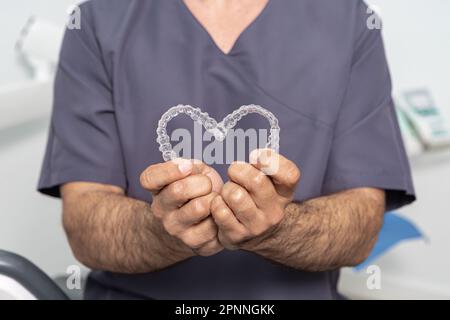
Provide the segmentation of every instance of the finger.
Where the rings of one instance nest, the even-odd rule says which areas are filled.
[[[244,234],[246,231],[245,227],[242,225],[224,201],[222,197],[218,194],[213,200],[211,204],[211,214],[213,218],[219,229],[220,229],[227,233],[240,233]]]
[[[179,224],[186,227],[191,226],[200,222],[205,219],[210,215],[211,211],[211,204],[213,200],[218,194],[212,192],[212,193],[199,197],[193,199],[188,202],[178,210],[176,212],[176,218]]]
[[[250,163],[255,167],[271,177],[276,191],[282,196],[288,198],[292,197],[295,188],[300,179],[300,170],[293,162],[272,150],[270,149],[255,149],[250,155]]]
[[[218,235],[218,240],[221,245],[228,250],[233,250],[231,251],[238,250],[240,247],[241,243],[245,242],[247,238],[246,235],[249,233],[246,233],[242,235],[232,236],[233,234],[232,233],[228,233],[220,229],[219,228]]]
[[[211,181],[207,176],[199,174],[191,175],[185,178],[176,181],[170,184],[163,189],[159,194],[158,199],[160,199],[162,206],[168,209],[175,209],[179,208],[183,205],[189,200],[209,194],[212,190],[212,186]]]
[[[189,201],[183,206],[177,210],[170,211],[165,214],[163,218],[163,223],[166,230],[172,235],[179,235],[184,233],[188,228],[200,223],[207,218],[210,214],[210,204],[217,194],[211,193],[201,197],[195,198]]]
[[[202,162],[200,160],[194,159],[193,162],[194,166],[193,171],[193,173],[202,174],[207,176],[211,179],[212,185],[212,189],[213,191],[218,193],[220,192],[223,185],[223,181],[221,177],[216,170]]]
[[[185,231],[181,237],[185,244],[191,248],[196,249],[200,248],[217,237],[218,228],[213,219],[210,217],[197,224],[190,227]]]
[[[255,227],[257,227],[262,219],[260,212],[250,195],[244,188],[237,184],[233,182],[229,181],[223,186],[221,195],[223,199],[227,205],[232,211],[236,217],[247,229],[254,230]]]
[[[249,192],[258,208],[269,208],[276,201],[275,197],[278,196],[274,186],[270,178],[262,172],[250,164],[243,162],[233,162],[228,169],[228,175],[232,181],[244,187]]]
[[[211,256],[215,254],[216,254],[224,249],[223,245],[221,244],[217,238],[214,238],[214,239],[199,248],[194,250],[194,252],[201,256]]]
[[[189,175],[193,169],[193,164],[191,160],[183,159],[182,158],[162,163],[155,164],[150,166],[141,173],[140,180],[141,186],[146,189],[154,193],[158,192],[166,186]]]

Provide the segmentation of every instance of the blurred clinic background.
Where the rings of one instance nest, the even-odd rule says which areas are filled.
[[[369,262],[358,268],[343,269],[339,287],[341,293],[354,299],[450,299],[450,64],[450,0],[372,0],[369,2],[383,18],[383,32],[394,85],[394,95],[404,138],[410,158],[418,199],[417,203],[389,214],[382,232],[382,238]],[[0,239],[0,249],[17,253],[29,259],[51,277],[63,279],[71,265],[79,265],[72,255],[61,226],[61,205],[59,201],[40,195],[35,191],[46,139],[52,100],[52,82],[60,44],[70,6],[76,2],[69,0],[0,0]],[[367,285],[371,275],[378,270],[381,276],[379,286]],[[366,267],[375,264],[376,269]]]

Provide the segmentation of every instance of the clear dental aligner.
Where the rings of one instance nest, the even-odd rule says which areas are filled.
[[[279,133],[280,129],[278,123],[278,119],[268,110],[258,105],[244,105],[226,116],[222,121],[218,123],[205,112],[203,112],[198,108],[193,107],[189,105],[180,105],[182,104],[170,108],[166,113],[165,111],[158,123],[157,134],[157,141],[160,145],[159,149],[162,153],[164,161],[169,161],[179,157],[172,149],[169,136],[166,129],[168,122],[178,115],[183,113],[189,116],[194,121],[199,123],[219,141],[223,141],[227,134],[228,130],[232,129],[237,123],[243,117],[250,113],[256,113],[264,117],[269,121],[270,127],[270,132],[266,146],[266,148],[270,148],[277,152],[279,151]]]

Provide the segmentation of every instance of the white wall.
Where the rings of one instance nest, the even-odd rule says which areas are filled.
[[[424,86],[431,89],[437,103],[450,112],[450,1],[446,0],[368,0],[367,2],[378,7],[381,11],[381,15],[383,22],[383,33],[394,86],[394,93],[407,88],[413,88]]]
[[[52,275],[65,272],[68,265],[74,263],[61,226],[60,202],[40,195],[35,191],[42,157],[46,139],[47,120],[40,120],[0,133],[0,226],[0,249],[12,251],[23,255]]]
[[[47,272],[52,275],[64,273],[68,265],[75,263],[61,227],[60,202],[40,195],[35,191],[40,167],[45,145],[48,122],[47,116],[46,119],[37,119],[30,123],[6,130],[0,130],[0,249],[9,250],[23,255],[37,264]],[[73,1],[67,0],[0,0],[0,86],[29,80],[30,76],[17,60],[14,51],[14,45],[24,24],[32,14],[63,26],[66,18],[66,10]],[[0,105],[0,117],[9,117],[2,110]],[[50,103],[46,107],[50,111]],[[36,107],[30,104],[30,108]]]

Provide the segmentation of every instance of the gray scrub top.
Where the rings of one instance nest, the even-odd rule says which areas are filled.
[[[121,186],[129,197],[151,202],[151,194],[139,186],[139,175],[148,166],[163,160],[155,140],[158,120],[169,107],[179,104],[191,104],[200,108],[219,120],[241,105],[258,104],[273,112],[280,123],[280,152],[301,167],[302,177],[294,198],[300,201],[356,187],[375,187],[387,190],[387,207],[392,210],[415,200],[410,171],[391,99],[391,83],[380,30],[367,28],[367,6],[360,0],[271,0],[256,20],[242,33],[229,54],[222,53],[181,0],[92,0],[81,5],[81,29],[66,30],[55,84],[54,105],[47,149],[38,188],[43,193],[59,197],[59,185],[72,181],[88,181]],[[157,298],[217,298],[332,299],[337,297],[336,286],[339,271],[307,273],[273,263],[254,254],[242,251],[224,251],[212,257],[196,257],[161,271],[147,274],[129,275],[94,270],[91,277],[104,286],[139,296]],[[267,128],[267,121],[260,117],[248,116],[238,123],[240,128]],[[172,120],[173,128],[182,127],[192,130],[193,122],[181,116]],[[214,165],[226,181],[226,165]]]

